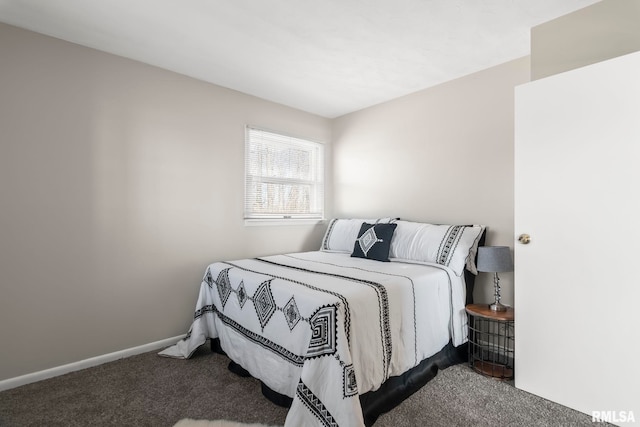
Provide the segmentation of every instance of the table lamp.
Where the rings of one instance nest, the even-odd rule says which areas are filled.
[[[477,270],[480,272],[494,272],[494,291],[495,299],[494,303],[488,306],[493,311],[506,311],[507,307],[500,303],[500,298],[501,300],[498,272],[509,272],[513,271],[513,263],[511,255],[510,248],[506,246],[482,246],[478,248]]]

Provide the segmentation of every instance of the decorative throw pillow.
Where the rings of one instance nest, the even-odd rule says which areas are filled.
[[[393,223],[389,224],[375,224],[363,223],[358,234],[358,237],[355,242],[353,252],[350,256],[370,259],[379,261],[388,262],[391,242],[397,224]]]
[[[333,219],[330,221],[324,236],[320,250],[326,252],[333,252],[352,253],[355,241],[358,237],[358,233],[363,223],[369,223],[373,224],[384,223],[389,223],[395,221],[395,219],[389,218],[380,218],[378,219]]]

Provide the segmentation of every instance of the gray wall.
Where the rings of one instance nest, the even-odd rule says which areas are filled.
[[[0,380],[179,335],[189,326],[203,268],[214,260],[311,249],[318,247],[325,226],[271,227],[244,227],[242,219],[243,175],[243,125],[252,124],[329,142],[328,216],[396,215],[410,220],[446,223],[481,223],[489,226],[488,244],[513,246],[513,87],[529,81],[530,60],[526,57],[336,119],[332,121],[160,69],[0,24],[1,90],[0,115],[1,138],[0,183],[3,208],[0,212],[0,342],[12,344],[0,346]],[[491,301],[492,278],[481,275],[476,290],[477,301]],[[502,273],[503,302],[513,304],[513,274]]]
[[[0,24],[0,245],[0,380],[184,334],[189,326],[201,278],[207,264],[214,260],[316,249],[325,226],[245,227],[243,223],[244,124],[252,124],[330,143],[332,126],[329,120],[146,65],[12,27]]]
[[[604,0],[600,2],[532,28],[531,35],[531,74],[532,80],[538,79],[640,50],[640,0]]]
[[[514,87],[529,81],[529,58],[525,57],[336,119],[333,133],[334,163],[334,208],[338,216],[397,216],[410,220],[436,223],[483,224],[489,227],[487,244],[513,246],[513,179]],[[475,294],[477,302],[492,301],[492,278],[483,273],[478,281]],[[503,301],[508,304],[513,303],[513,273],[502,273]]]

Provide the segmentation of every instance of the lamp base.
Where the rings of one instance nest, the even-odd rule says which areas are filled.
[[[507,306],[504,305],[499,302],[494,303],[489,305],[490,310],[494,311],[499,312],[507,311]]]

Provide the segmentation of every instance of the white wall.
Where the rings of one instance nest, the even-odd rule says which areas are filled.
[[[397,216],[410,220],[438,223],[486,224],[489,228],[486,244],[513,246],[513,149],[514,87],[529,80],[529,61],[526,57],[336,119],[333,130],[334,164],[334,205],[336,215],[348,217]],[[475,295],[478,302],[492,302],[493,284],[488,274],[478,280]],[[513,273],[502,273],[503,302],[513,304]]]
[[[244,227],[243,222],[244,124],[251,124],[330,143],[332,123],[326,119],[146,65],[12,27],[0,24],[0,285],[0,380],[184,334],[189,326],[201,278],[207,264],[215,260],[314,249],[318,247],[325,226],[267,227]]]

